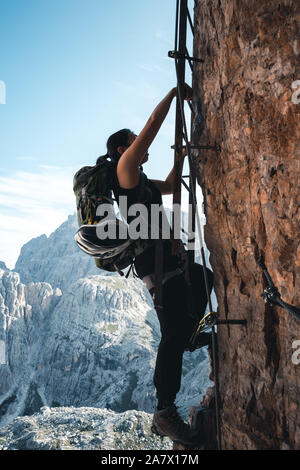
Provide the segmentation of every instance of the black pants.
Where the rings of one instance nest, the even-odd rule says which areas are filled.
[[[197,315],[198,319],[190,315],[188,304],[188,288],[183,273],[168,280],[163,287],[163,309],[158,315],[161,331],[161,339],[157,355],[154,377],[154,384],[156,388],[158,401],[165,403],[173,403],[181,385],[182,363],[183,353],[198,322],[203,316],[205,312],[207,301],[203,269],[201,265],[195,263],[190,266],[191,286],[193,305],[193,313]],[[213,273],[208,269],[207,274],[210,292],[213,285]]]

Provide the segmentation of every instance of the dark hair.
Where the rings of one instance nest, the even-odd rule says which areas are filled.
[[[116,164],[120,158],[120,155],[117,149],[120,145],[124,147],[128,146],[128,140],[129,136],[134,133],[129,129],[122,129],[111,135],[108,139],[106,144],[107,148],[107,152],[106,157],[110,157]],[[100,159],[104,157],[99,157],[96,163],[98,164]]]

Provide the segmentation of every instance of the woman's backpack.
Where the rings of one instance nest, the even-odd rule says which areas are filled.
[[[112,161],[108,160],[109,156],[104,156],[100,158],[95,166],[86,166],[80,169],[75,175],[73,181],[73,188],[76,198],[77,216],[79,228],[75,235],[75,240],[80,249],[91,256],[95,258],[96,266],[101,269],[112,272],[116,271],[123,275],[121,270],[133,264],[135,257],[140,254],[152,244],[151,240],[139,239],[132,240],[129,236],[126,238],[102,239],[97,236],[97,227],[100,224],[115,224],[118,229],[121,223],[124,227],[124,223],[117,218],[104,221],[103,218],[97,215],[97,210],[101,204],[108,203],[113,206],[114,202],[118,200],[118,189],[119,185],[116,173],[116,164]],[[141,170],[141,180],[139,198],[139,202],[145,201],[147,193],[146,183],[147,179],[146,175]],[[115,231],[119,234],[119,230]]]
[[[113,192],[116,187],[117,182],[116,173],[116,164],[112,161],[108,161],[108,156],[104,156],[99,159],[97,164],[93,166],[86,166],[82,168],[74,175],[73,182],[73,190],[76,196],[77,216],[79,226],[86,224],[91,225],[97,223],[100,219],[96,214],[98,206],[103,203],[109,203],[113,204]]]

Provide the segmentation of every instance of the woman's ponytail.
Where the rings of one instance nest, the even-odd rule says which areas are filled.
[[[108,153],[102,156],[99,156],[96,161],[96,165],[102,164],[100,163],[110,157],[110,155]]]
[[[118,131],[110,136],[107,141],[107,154],[99,157],[98,158],[96,163],[98,164],[102,162],[104,160],[108,158],[110,158],[113,162],[117,164],[121,156],[117,150],[119,146],[125,147],[129,146],[128,145],[129,136],[133,134],[133,132],[129,129],[123,129],[119,131]]]

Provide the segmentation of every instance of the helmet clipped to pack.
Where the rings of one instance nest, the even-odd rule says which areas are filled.
[[[100,221],[97,225],[82,225],[77,231],[75,235],[75,240],[80,249],[87,254],[95,258],[96,265],[98,268],[113,272],[117,271],[121,275],[125,274],[121,271],[133,263],[135,257],[141,253],[149,246],[147,240],[138,239],[136,240],[130,238],[128,234],[128,225],[116,218],[114,219],[108,219]],[[126,238],[120,236],[103,238],[99,233],[102,235],[104,232],[111,233],[115,231],[118,233],[127,233]]]
[[[115,257],[124,251],[130,245],[132,241],[128,236],[125,238],[120,238],[116,236],[108,236],[113,232],[120,231],[120,229],[125,229],[127,233],[127,225],[118,219],[110,219],[106,220],[104,219],[96,225],[82,225],[77,231],[75,235],[75,240],[82,251],[83,251],[93,257],[102,260],[107,260]],[[101,235],[106,232],[108,235],[105,239]]]

